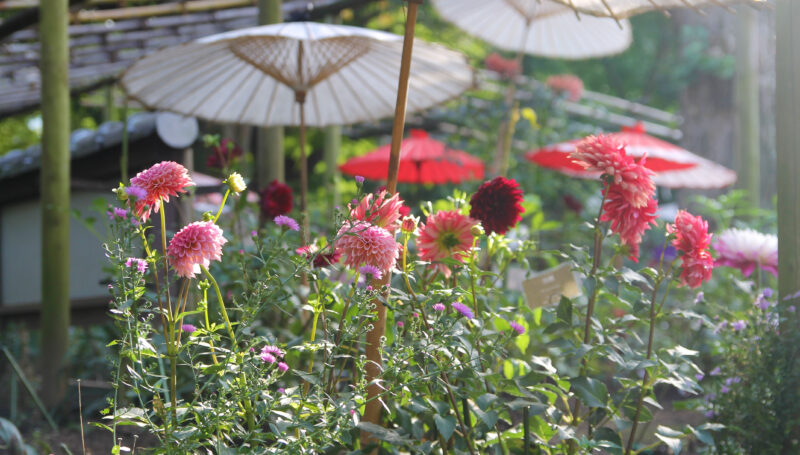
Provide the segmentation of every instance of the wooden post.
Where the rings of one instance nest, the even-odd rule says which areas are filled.
[[[800,290],[800,196],[800,114],[800,3],[796,0],[776,0],[776,32],[777,36],[776,55],[776,137],[777,159],[779,264],[779,289],[780,303],[787,296]],[[792,304],[797,305],[797,298]]]
[[[260,189],[267,185],[274,180],[285,181],[284,146],[284,127],[266,127],[258,130],[256,146],[254,153],[256,189]],[[259,25],[265,25],[279,23],[283,21],[282,0],[258,0],[259,14]]]
[[[754,204],[760,204],[760,169],[759,88],[758,84],[759,64],[758,41],[758,12],[752,8],[744,5],[737,11],[736,66],[737,71],[735,80],[736,94],[736,110],[738,127],[736,140],[737,148],[737,158],[738,186],[747,192],[749,200]]]
[[[340,173],[338,167],[338,159],[341,147],[341,126],[329,126],[324,129],[324,160],[326,165],[325,176],[325,183],[330,190],[328,195],[329,211],[332,218],[334,213],[335,207],[341,204],[337,183]]]
[[[397,95],[395,115],[393,125],[390,158],[387,179],[387,191],[393,195],[396,191],[399,166],[401,145],[404,133],[411,61],[418,6],[425,0],[409,0]],[[366,354],[368,362],[365,368],[368,382],[372,382],[380,376],[382,359],[381,360],[380,344],[386,329],[386,315],[387,309],[379,299],[374,300],[378,317],[373,326],[373,330],[366,334]],[[368,386],[367,402],[363,421],[380,425],[382,406],[378,398],[383,388],[378,384],[372,384]],[[381,288],[389,284],[391,277],[387,272],[382,279],[373,284]],[[362,432],[361,436],[362,440],[371,441],[371,435],[367,432]]]
[[[70,311],[69,290],[69,232],[70,210],[70,154],[69,147],[70,125],[70,101],[68,75],[68,0],[41,0],[40,7],[41,72],[42,88],[42,117],[43,121],[41,179],[42,235],[42,265],[41,358],[41,395],[47,406],[53,406],[63,398],[66,386],[64,371],[67,346]]]

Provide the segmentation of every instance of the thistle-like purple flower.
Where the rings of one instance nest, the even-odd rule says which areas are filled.
[[[382,272],[379,268],[372,265],[364,265],[359,269],[360,273],[366,277],[369,276],[374,279],[379,280],[382,278]]]
[[[521,325],[513,321],[507,321],[508,323],[515,332],[519,335],[521,335],[525,333],[525,328]]]
[[[283,215],[279,215],[274,218],[274,222],[279,226],[295,231],[299,231],[299,224],[293,218]]]
[[[459,302],[455,302],[451,304],[452,308],[463,316],[470,320],[474,318],[474,314],[472,310],[467,306]]]
[[[437,303],[432,306],[432,307],[435,311],[439,312],[443,312],[445,309],[445,305],[441,303]]]

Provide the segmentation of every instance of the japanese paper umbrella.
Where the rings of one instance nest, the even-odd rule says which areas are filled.
[[[449,149],[445,144],[432,138],[423,130],[410,130],[410,137],[403,140],[400,151],[400,162],[398,174],[398,182],[409,183],[427,183],[434,184],[457,183],[474,179],[482,179],[484,175],[484,164],[481,160],[462,151]],[[353,158],[339,167],[342,172],[354,176],[359,175],[369,179],[382,180],[386,178],[389,165],[390,145],[387,144],[365,155]]]
[[[356,123],[390,116],[394,114],[403,45],[403,36],[355,27],[305,22],[297,22],[242,29],[210,36],[155,52],[134,63],[121,77],[121,86],[129,96],[151,109],[156,108],[224,123],[249,124],[259,126],[299,126],[301,151],[301,206],[306,224],[307,167],[305,145],[305,128]],[[463,55],[438,45],[420,42],[416,44],[410,69],[408,107],[409,111],[419,111],[453,98],[473,86],[473,73]]]
[[[670,8],[689,7],[698,10],[699,7],[710,5],[724,6],[729,4],[746,2],[747,3],[766,3],[766,0],[553,0],[570,7],[578,11],[597,16],[613,17],[619,19],[654,10],[658,10],[663,12]]]
[[[630,128],[624,126],[621,132],[609,134],[626,146],[626,150],[629,155],[636,157],[646,156],[645,166],[655,172],[653,179],[657,185],[670,188],[716,189],[732,185],[736,180],[736,173],[731,170],[670,143],[645,134],[644,127],[640,123]],[[567,175],[584,178],[598,178],[598,173],[588,172],[569,157],[580,139],[547,146],[527,153],[526,158],[540,166],[557,170]]]

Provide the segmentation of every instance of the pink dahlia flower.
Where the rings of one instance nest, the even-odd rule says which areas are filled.
[[[176,233],[170,242],[168,248],[168,254],[170,262],[178,275],[187,278],[193,278],[200,270],[200,266],[208,267],[211,260],[221,260],[222,247],[227,241],[223,235],[222,229],[211,221],[201,221],[189,224]]]
[[[778,270],[778,238],[774,235],[761,233],[751,229],[729,229],[717,235],[713,245],[718,254],[715,265],[732,267],[740,269],[745,276],[750,276],[755,269],[759,267],[777,276]]]
[[[382,190],[377,195],[372,193],[365,195],[357,205],[351,209],[351,216],[356,220],[368,222],[391,232],[394,232],[398,227],[401,215],[400,210],[403,205],[403,200],[399,198],[399,193],[396,193],[389,198],[386,190]]]
[[[425,225],[421,227],[421,231],[417,244],[421,258],[428,261],[434,262],[449,258],[462,262],[468,256],[473,244],[472,228],[478,224],[476,220],[457,211],[440,211],[427,218]],[[448,277],[450,276],[450,269],[442,264],[438,264],[438,268]]]
[[[610,178],[610,183],[619,186],[626,199],[637,208],[647,205],[649,200],[655,194],[655,185],[652,179],[653,172],[644,166],[644,158],[637,162],[634,158],[628,155],[623,144],[619,143],[610,136],[601,135],[599,136],[590,136],[581,141],[571,155],[574,161],[584,166],[588,171],[599,172]]]
[[[714,265],[714,260],[708,250],[712,235],[708,233],[708,223],[699,216],[695,216],[681,209],[676,216],[674,224],[667,225],[667,232],[675,236],[671,244],[681,253],[682,264],[681,279],[682,284],[695,288],[711,278]]]
[[[185,192],[187,187],[196,185],[191,179],[186,168],[178,163],[171,161],[162,161],[139,173],[131,179],[131,186],[143,189],[146,193],[145,197],[137,199],[135,206],[135,213],[144,220],[148,219],[152,211],[158,212],[160,199],[167,203],[170,196],[176,196]]]
[[[383,273],[389,272],[394,266],[399,256],[400,244],[396,242],[393,234],[381,227],[366,222],[358,221],[354,223],[345,222],[337,234],[336,251],[345,257],[344,262],[347,266],[356,269],[363,265],[371,265],[376,267]]]
[[[621,190],[619,186],[612,185],[606,190],[606,199],[600,221],[609,222],[612,232],[618,233],[622,244],[628,246],[630,259],[638,263],[639,248],[643,235],[651,226],[656,224],[657,203],[654,199],[650,198],[645,206],[637,207],[630,203]]]
[[[510,79],[520,73],[520,64],[514,59],[507,59],[496,53],[491,53],[484,61],[486,68],[492,71],[499,73],[503,78]]]
[[[583,95],[584,89],[584,82],[577,76],[569,74],[549,76],[545,83],[552,91],[566,93],[570,101],[579,101]]]

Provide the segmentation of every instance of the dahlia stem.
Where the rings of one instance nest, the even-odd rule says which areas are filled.
[[[203,298],[204,312],[205,326],[207,332],[210,325],[208,310],[208,296],[207,298],[208,283],[206,282],[203,288]],[[213,343],[213,339],[209,336],[209,345],[211,352],[212,359],[215,365],[219,363],[215,354],[215,351]]]
[[[171,303],[169,284],[168,273],[169,267],[167,253],[166,231],[165,212],[165,207],[163,199],[159,198],[160,210],[161,231],[162,247],[162,253],[164,265],[164,275],[166,298],[167,299],[168,319],[171,325],[173,322],[173,313]]]
[[[230,194],[230,188],[229,188],[224,195],[223,199],[216,215],[213,221],[216,224],[221,215],[224,207],[228,198]]]
[[[235,334],[232,328],[232,325],[228,316],[222,296],[220,289],[217,282],[204,265],[200,265],[201,269],[211,283],[214,288],[220,305],[220,309],[233,345],[234,351],[236,350],[237,344]]]

